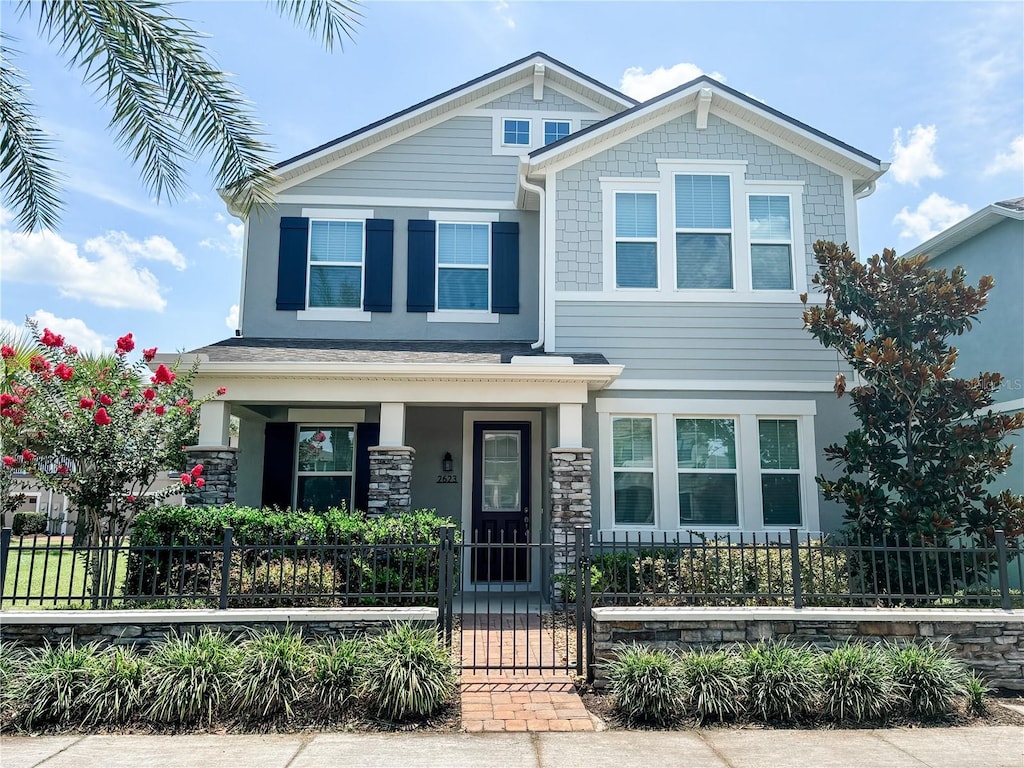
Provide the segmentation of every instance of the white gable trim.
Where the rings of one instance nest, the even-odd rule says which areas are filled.
[[[955,224],[914,248],[901,255],[905,257],[912,257],[922,254],[927,254],[929,260],[938,256],[1001,222],[1003,219],[1024,220],[1024,211],[1016,211],[995,204],[991,204]]]

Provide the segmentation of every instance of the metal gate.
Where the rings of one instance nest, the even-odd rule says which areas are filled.
[[[580,526],[563,542],[535,542],[475,537],[470,541],[456,541],[453,528],[442,530],[439,595],[439,628],[465,671],[483,674],[495,672],[589,674],[593,652],[591,636],[590,528]]]

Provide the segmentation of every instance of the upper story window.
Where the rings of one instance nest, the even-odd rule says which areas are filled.
[[[437,227],[437,289],[436,310],[471,310],[490,311],[490,275],[491,247],[490,223],[450,223],[438,222]]]
[[[362,305],[363,272],[365,256],[364,222],[348,220],[311,220],[309,227],[309,262],[307,308],[341,308],[360,309]]]
[[[517,119],[507,118],[503,120],[503,144],[509,146],[525,146],[527,147],[531,145],[531,121],[528,119]]]
[[[786,195],[773,195],[751,194],[748,199],[750,250],[752,289],[757,290],[793,290],[792,227],[790,197]]]
[[[731,188],[729,175],[695,174],[675,174],[675,212],[676,284],[677,289],[733,289]]]
[[[547,145],[555,142],[569,135],[571,131],[571,122],[568,120],[545,120],[543,124],[544,130],[544,144]]]
[[[615,288],[658,288],[658,256],[657,249],[658,227],[658,198],[656,193],[616,192],[615,197]]]

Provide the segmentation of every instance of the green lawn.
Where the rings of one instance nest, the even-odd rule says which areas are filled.
[[[45,538],[39,538],[36,546],[27,536],[21,548],[13,542],[9,552],[4,587],[3,610],[88,608],[92,606],[89,596],[85,559],[67,548],[49,550],[45,548]],[[122,555],[119,559],[116,584],[120,585],[125,574],[126,558]]]

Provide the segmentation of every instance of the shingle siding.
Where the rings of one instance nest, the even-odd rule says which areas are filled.
[[[544,87],[543,100],[537,101],[533,99],[533,86],[528,86],[507,94],[484,105],[485,109],[494,109],[520,111],[585,112],[593,113],[595,110],[550,87]]]

